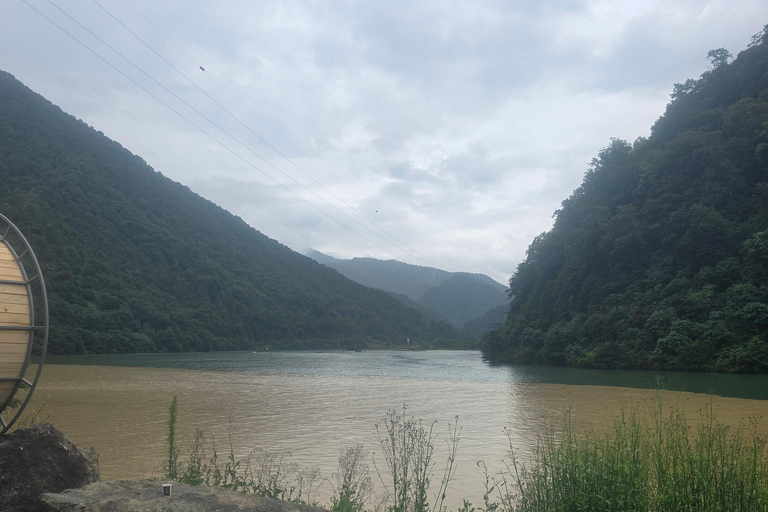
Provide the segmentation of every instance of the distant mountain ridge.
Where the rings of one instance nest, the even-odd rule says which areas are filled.
[[[472,339],[480,337],[485,333],[501,327],[506,322],[510,307],[508,303],[497,307],[487,312],[482,316],[471,320],[465,323],[462,329],[465,335]]]
[[[394,260],[381,260],[369,258],[338,259],[311,249],[307,254],[320,263],[335,269],[347,277],[366,286],[405,296],[419,304],[434,311],[453,325],[459,328],[471,320],[479,318],[495,308],[508,305],[506,287],[486,275],[460,272],[450,272],[429,267],[408,264]]]
[[[266,346],[282,348],[322,348],[366,345],[370,341],[396,344],[458,339],[458,330],[444,322],[424,320],[421,315],[384,292],[367,288],[263,235],[237,217],[152,169],[139,157],[25,87],[10,74],[0,71],[0,210],[23,230],[40,261],[48,288],[51,329],[49,352],[58,354],[250,349]]]

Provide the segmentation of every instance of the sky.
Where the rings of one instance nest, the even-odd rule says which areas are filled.
[[[723,47],[737,55],[768,22],[768,3],[763,0],[539,0],[499,1],[407,0],[367,1],[267,0],[1,0],[0,5],[0,66],[27,86],[145,159],[153,168],[236,215],[261,232],[301,253],[314,249],[339,258],[373,257],[456,271],[484,273],[506,284],[535,235],[551,228],[553,213],[581,182],[592,158],[615,137],[631,141],[650,134],[651,126],[663,113],[674,84],[696,77],[708,69],[707,51]]]

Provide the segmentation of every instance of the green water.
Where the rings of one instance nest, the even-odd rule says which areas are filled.
[[[295,351],[291,352],[219,352],[197,353],[66,356],[48,356],[45,364],[91,365],[185,369],[194,370],[249,372],[264,374],[279,374],[401,378],[473,382],[543,383],[574,385],[591,385],[633,388],[650,388],[661,387],[673,391],[687,391],[697,393],[713,393],[718,396],[768,400],[768,375],[744,375],[679,372],[621,370],[595,370],[525,365],[493,365],[483,360],[480,353],[475,351],[370,351],[360,352],[338,351]]]

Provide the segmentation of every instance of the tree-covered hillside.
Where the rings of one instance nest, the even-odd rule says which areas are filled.
[[[563,203],[552,229],[538,236],[529,246],[526,257],[510,280],[511,306],[506,325],[485,337],[485,355],[493,360],[607,368],[645,368],[768,373],[768,26],[734,62],[723,48],[709,53],[713,68],[697,79],[676,85],[666,112],[654,125],[650,137],[630,143],[615,139],[592,163],[581,186]]]
[[[453,274],[440,269],[409,264],[394,260],[379,260],[374,258],[360,257],[349,259],[340,259],[331,257],[317,251],[310,251],[309,256],[321,263],[337,270],[347,277],[363,285],[403,295],[418,301],[419,297],[429,288],[438,284],[449,278]]]
[[[466,337],[473,340],[480,340],[482,335],[497,328],[506,321],[509,308],[509,304],[505,304],[496,307],[490,310],[483,315],[467,322],[463,325],[462,330]]]
[[[462,327],[466,322],[481,317],[494,308],[507,305],[506,287],[486,275],[461,272],[449,272],[435,268],[408,264],[394,260],[381,260],[369,258],[338,259],[316,251],[310,251],[309,256],[321,263],[337,270],[347,277],[361,284],[393,293],[397,298],[410,307],[414,307],[412,300],[421,305],[420,311],[427,317],[443,318],[457,327]],[[485,324],[477,323],[475,328]],[[430,309],[434,315],[428,314]]]
[[[419,302],[441,313],[456,326],[463,326],[466,322],[480,317],[496,307],[509,305],[505,287],[486,276],[467,273],[455,272],[447,279],[438,284],[427,289],[421,296]]]
[[[425,322],[417,311],[406,307],[386,293],[366,288],[266,237],[236,217],[150,168],[143,160],[35,94],[6,72],[0,72],[0,211],[20,226],[39,256],[48,285],[51,317],[51,352],[72,353],[246,349],[264,346],[301,347],[340,346],[373,340],[400,343],[407,337],[418,342],[455,338],[458,332],[446,323]]]

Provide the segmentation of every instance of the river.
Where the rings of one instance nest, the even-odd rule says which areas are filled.
[[[93,446],[99,454],[102,479],[143,478],[160,475],[166,449],[167,409],[174,395],[178,397],[179,418],[178,431],[183,435],[200,428],[212,431],[219,451],[228,453],[228,423],[233,426],[232,441],[236,457],[246,457],[251,450],[291,451],[291,461],[305,467],[318,467],[328,479],[335,470],[340,448],[361,443],[373,454],[380,472],[385,472],[374,428],[390,408],[400,411],[407,403],[407,415],[436,423],[435,476],[433,488],[439,483],[449,425],[457,415],[462,430],[458,448],[456,479],[449,488],[447,504],[455,510],[465,498],[479,505],[483,491],[483,476],[476,462],[483,459],[492,472],[498,470],[511,442],[523,459],[531,453],[537,431],[545,421],[560,421],[570,405],[574,424],[583,429],[606,430],[625,401],[640,402],[653,398],[659,377],[666,387],[664,402],[684,407],[693,416],[711,400],[719,417],[735,425],[749,417],[768,416],[768,376],[755,376],[584,370],[528,366],[495,366],[484,362],[478,352],[438,351],[368,351],[364,352],[261,352],[49,357],[30,407],[39,408],[80,447]],[[323,502],[332,490],[327,482],[320,493]],[[758,428],[768,434],[768,421],[762,421]],[[372,464],[371,475],[378,480]]]

